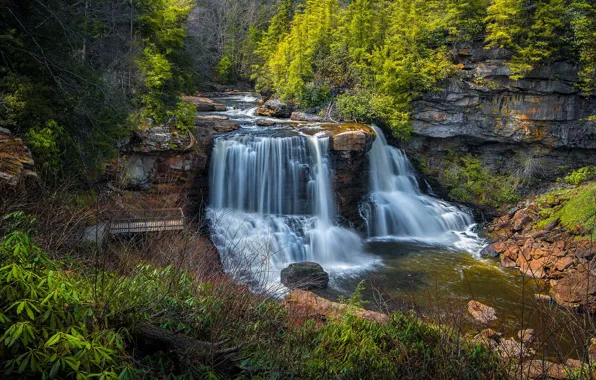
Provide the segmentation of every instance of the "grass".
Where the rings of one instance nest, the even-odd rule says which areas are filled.
[[[540,206],[540,213],[544,218],[536,224],[537,229],[543,228],[553,221],[557,220],[564,226],[572,231],[585,232],[580,235],[592,235],[596,234],[596,182],[591,182],[572,189],[558,190],[546,194],[540,197],[537,201]],[[555,205],[553,208],[549,205]]]

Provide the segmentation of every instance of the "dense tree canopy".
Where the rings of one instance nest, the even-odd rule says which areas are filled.
[[[179,92],[191,82],[184,68],[187,64],[182,47],[186,36],[186,19],[192,8],[192,0],[81,0],[2,0],[0,17],[0,125],[24,137],[48,178],[68,178],[96,173],[103,161],[113,153],[117,140],[128,134],[128,130],[150,117],[158,122],[184,120],[184,114],[190,112],[178,100]]]
[[[355,0],[348,2],[336,0],[308,1],[294,5],[295,10],[289,31],[280,28],[278,22],[272,23],[264,36],[276,36],[261,39],[258,50],[261,62],[255,66],[258,89],[272,90],[284,100],[293,99],[305,106],[312,106],[312,99],[327,100],[326,96],[312,96],[326,93],[339,94],[337,105],[342,115],[359,120],[382,122],[392,127],[397,134],[403,137],[407,136],[409,102],[424,91],[436,89],[446,77],[455,73],[454,54],[458,49],[469,47],[504,48],[513,51],[513,57],[509,63],[512,79],[519,79],[538,66],[563,59],[578,63],[581,67],[581,88],[588,92],[594,90],[595,63],[594,28],[596,3],[586,0],[471,0],[465,1],[443,0]],[[287,20],[292,2],[283,0],[274,19]]]

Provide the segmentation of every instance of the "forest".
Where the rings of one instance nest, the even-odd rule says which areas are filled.
[[[0,379],[439,379],[590,379],[596,372],[596,271],[596,2],[592,0],[0,0]],[[117,236],[110,231],[117,222],[130,224],[150,220],[165,228]],[[160,212],[181,214],[182,229],[168,228],[168,217],[147,217]],[[306,272],[306,285],[288,286],[293,270]],[[310,283],[323,272],[324,286]]]

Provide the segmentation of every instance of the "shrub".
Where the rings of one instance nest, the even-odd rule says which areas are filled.
[[[55,270],[57,265],[48,259],[44,252],[32,243],[30,236],[24,232],[16,231],[7,236],[0,247],[0,329],[4,332],[0,339],[0,361],[8,375],[17,372],[21,377],[52,378],[75,377],[80,380],[93,377],[114,378],[129,378],[132,374],[128,366],[123,337],[120,333],[107,327],[104,321],[96,317],[98,313],[93,304],[87,301],[75,279]]]
[[[323,105],[331,99],[331,94],[328,86],[324,85],[317,85],[313,83],[308,83],[304,88],[301,95],[300,101],[300,105],[305,108],[315,107]]]
[[[568,184],[577,186],[586,181],[592,179],[596,177],[596,166],[587,166],[581,168],[574,171],[564,178]]]

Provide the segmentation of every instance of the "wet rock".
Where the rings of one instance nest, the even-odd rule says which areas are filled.
[[[522,378],[525,379],[569,379],[569,375],[567,374],[568,366],[561,364],[556,364],[548,361],[540,360],[528,360],[522,364]]]
[[[36,186],[38,178],[35,169],[33,158],[29,149],[20,138],[12,136],[9,130],[3,128],[0,132],[0,188],[15,189],[22,184],[22,191],[30,188]]]
[[[292,112],[291,116],[290,117],[291,119],[296,121],[315,122],[321,122],[324,120],[322,117],[315,114],[311,114],[302,112]]]
[[[489,323],[497,320],[496,310],[491,307],[474,300],[468,301],[468,310],[475,320],[483,324],[489,324]]]
[[[535,294],[534,297],[535,300],[543,302],[552,302],[552,297],[548,295],[544,294]]]
[[[302,262],[300,263],[295,263],[291,264],[286,268],[281,271],[281,283],[291,289],[302,289],[306,290],[317,289],[326,289],[329,281],[329,276],[318,263],[310,262]]]
[[[535,330],[533,329],[526,329],[519,331],[517,334],[518,339],[520,339],[520,341],[524,343],[529,344],[533,343],[535,340]]]
[[[483,330],[478,334],[474,336],[473,341],[491,348],[496,348],[500,339],[502,335],[496,331],[492,329],[488,328]]]
[[[497,243],[493,243],[493,244],[483,248],[480,253],[483,256],[494,257],[492,258],[497,257],[499,256],[499,252],[496,250],[495,245]]]
[[[500,341],[496,349],[500,356],[507,359],[521,359],[528,358],[535,354],[535,351],[524,344],[516,341],[512,338],[508,339],[504,339]]]
[[[267,127],[274,126],[277,124],[274,120],[266,119],[257,119],[256,121],[256,125],[259,126]]]
[[[256,110],[256,115],[261,116],[283,118],[288,118],[291,116],[292,108],[290,105],[285,103],[278,99],[271,99],[266,102],[260,107]]]
[[[183,100],[192,104],[195,105],[197,111],[200,112],[226,111],[227,107],[224,104],[218,103],[209,98],[197,96],[182,96]]]

